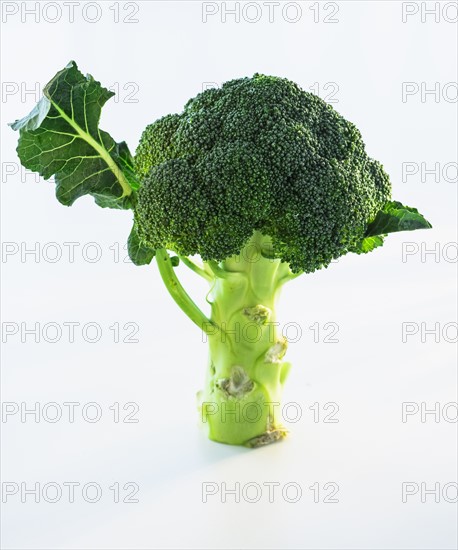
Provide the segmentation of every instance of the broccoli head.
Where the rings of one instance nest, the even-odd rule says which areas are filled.
[[[221,260],[239,253],[255,230],[271,237],[272,244],[271,255],[289,264],[293,271],[311,272],[327,265],[333,260],[351,251],[358,251],[368,225],[390,198],[391,185],[382,165],[368,157],[359,130],[319,97],[304,91],[291,81],[281,78],[256,74],[251,78],[242,78],[225,83],[220,89],[208,89],[187,102],[182,114],[166,116],[146,127],[135,156],[136,172],[143,178],[136,207],[136,220],[140,239],[153,248],[167,248],[185,256],[198,254],[205,260]]]

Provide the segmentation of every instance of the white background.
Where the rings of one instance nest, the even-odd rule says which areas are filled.
[[[222,7],[203,24],[201,2],[138,2],[137,23],[122,22],[136,8],[118,3],[120,22],[114,23],[113,2],[76,3],[73,23],[65,6],[56,22],[56,8],[43,1],[36,19],[23,11],[35,3],[16,3],[18,13],[2,16],[2,241],[20,249],[40,247],[39,255],[3,254],[2,323],[99,323],[103,333],[99,342],[90,344],[76,331],[74,344],[64,334],[57,344],[13,334],[3,346],[2,400],[20,404],[78,402],[75,421],[35,422],[30,414],[23,423],[18,414],[2,418],[2,481],[15,483],[80,482],[72,504],[65,493],[57,504],[13,494],[2,507],[2,546],[9,549],[157,549],[161,548],[372,549],[452,549],[457,543],[455,491],[421,500],[421,491],[402,502],[402,483],[410,482],[430,488],[456,482],[456,424],[430,414],[423,423],[419,413],[402,422],[402,402],[425,403],[428,408],[456,401],[456,349],[453,331],[421,341],[420,331],[402,343],[402,322],[425,323],[427,328],[456,321],[456,263],[450,243],[456,242],[456,174],[421,177],[420,171],[403,182],[402,163],[445,164],[456,161],[457,139],[456,106],[449,83],[457,80],[457,32],[452,3],[439,3],[438,18],[420,15],[426,4],[411,2],[407,9],[418,12],[402,20],[403,2],[339,2],[334,24],[323,20],[334,11],[332,4],[300,3],[302,15],[278,5],[271,23],[267,7],[258,2],[261,18],[255,23],[255,6],[242,13],[238,24],[230,14],[222,19]],[[194,396],[203,383],[207,351],[200,334],[166,294],[154,265],[139,268],[125,262],[123,247],[131,226],[131,213],[98,209],[88,196],[66,209],[55,200],[53,184],[15,171],[17,135],[5,124],[27,114],[40,97],[20,92],[46,82],[71,59],[107,86],[117,83],[121,93],[104,108],[101,127],[134,151],[144,126],[165,114],[180,111],[186,100],[201,91],[205,82],[218,83],[258,72],[290,78],[307,90],[312,85],[338,84],[335,108],[360,128],[370,154],[381,161],[392,178],[394,198],[419,209],[433,223],[433,230],[388,236],[384,247],[366,256],[347,256],[326,270],[294,280],[284,291],[279,316],[283,323],[297,323],[303,331],[299,341],[290,345],[288,356],[293,365],[284,400],[300,404],[303,418],[287,425],[292,434],[285,442],[254,451],[208,442],[199,425]],[[217,494],[202,502],[202,483],[235,485],[256,482],[264,489],[258,503]],[[139,503],[114,503],[110,485],[137,482]],[[114,343],[111,327],[115,323],[137,323],[139,343]],[[126,402],[138,403],[137,423],[114,422],[111,404]],[[314,342],[311,324],[338,323],[337,343]],[[403,81],[432,89],[439,82],[440,97],[415,95],[402,99]],[[178,268],[190,293],[204,305],[205,284]],[[82,404],[96,401],[104,411],[100,422],[90,423],[81,418]],[[99,502],[90,504],[81,495],[81,485],[97,482],[104,492]],[[280,489],[288,482],[302,486],[302,498],[294,504],[283,497]],[[93,242],[100,246],[102,258],[93,264],[82,257],[83,245]],[[402,256],[404,243],[417,243],[419,251],[437,246],[438,254]],[[338,503],[323,503],[326,482],[339,484]],[[323,422],[324,405],[338,403],[337,423]],[[58,242],[63,258],[52,264],[53,251],[44,245]],[[265,482],[281,483],[270,504]],[[80,243],[71,263],[64,242]],[[318,482],[321,492],[317,504],[309,487]],[[321,413],[318,423],[310,407],[316,402]],[[120,261],[114,261],[114,242],[121,247]],[[136,103],[126,101],[134,88]]]

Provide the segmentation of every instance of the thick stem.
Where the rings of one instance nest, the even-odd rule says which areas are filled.
[[[202,419],[208,430],[210,439],[221,442],[254,447],[278,440],[286,434],[279,421],[280,405],[283,384],[290,367],[289,363],[282,362],[288,344],[281,335],[276,321],[275,308],[281,286],[280,280],[284,278],[284,265],[278,260],[266,259],[259,252],[266,238],[256,233],[239,256],[231,258],[218,267],[231,275],[227,277],[217,278],[212,293],[212,303],[211,320],[214,326],[208,333],[209,349],[209,364],[205,389],[200,393]]]

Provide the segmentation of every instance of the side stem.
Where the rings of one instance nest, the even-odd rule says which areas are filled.
[[[198,307],[189,296],[181,284],[177,277],[168,253],[165,249],[157,249],[156,256],[159,272],[167,289],[174,300],[182,310],[199,328],[207,334],[214,332],[212,329],[213,323]]]
[[[213,282],[214,278],[201,267],[196,264],[186,256],[179,256],[180,261],[190,269],[205,279],[209,282]]]

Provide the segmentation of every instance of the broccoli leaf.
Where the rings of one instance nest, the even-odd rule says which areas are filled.
[[[353,251],[359,254],[369,252],[378,247],[383,245],[383,236],[377,236],[372,236],[364,238]]]
[[[417,209],[403,205],[399,202],[395,201],[391,201],[386,203],[382,210],[378,212],[375,218],[367,227],[364,238],[351,250],[358,254],[367,253],[378,247],[383,245],[383,239],[386,234],[401,231],[407,231],[432,227],[430,223],[419,213]]]
[[[405,206],[396,201],[392,201],[386,203],[382,210],[378,212],[374,220],[368,226],[365,233],[365,237],[377,236],[400,231],[407,231],[432,227],[430,223],[420,214],[416,208]]]
[[[135,223],[128,238],[128,253],[130,258],[134,265],[138,266],[150,264],[155,255],[155,250],[150,248],[142,243],[139,238],[137,231]]]
[[[46,179],[55,176],[57,198],[63,205],[71,205],[78,198],[86,194],[92,195],[99,206],[114,208],[131,208],[135,190],[138,186],[134,176],[132,157],[125,142],[116,143],[110,135],[98,128],[101,110],[106,101],[115,94],[103,87],[89,75],[85,76],[78,70],[76,63],[72,61],[45,86],[43,97],[28,116],[11,124],[12,128],[21,132],[17,152],[22,164],[27,168],[37,172]]]

